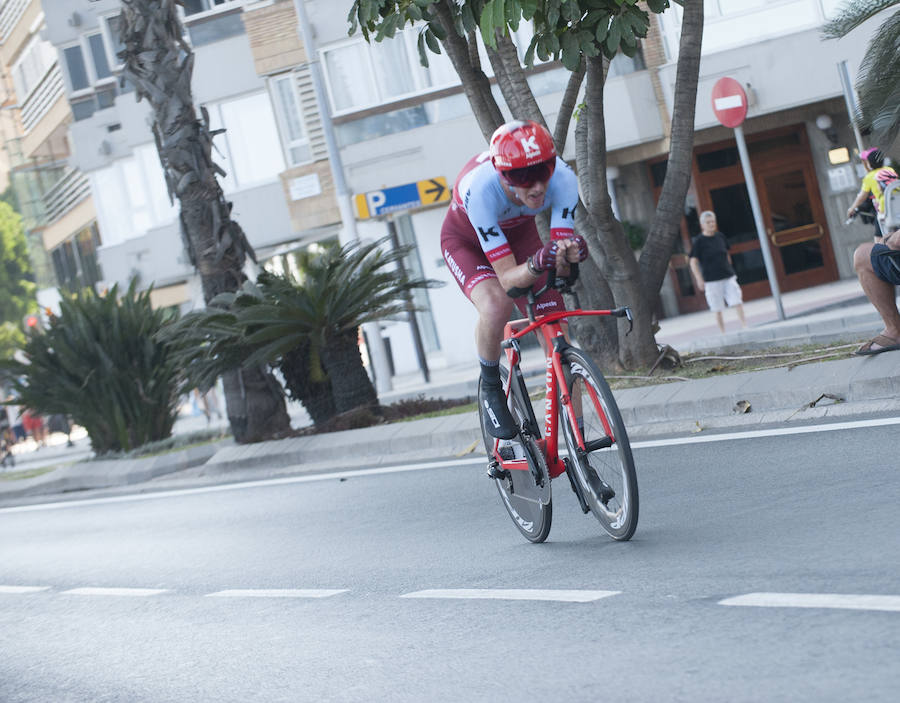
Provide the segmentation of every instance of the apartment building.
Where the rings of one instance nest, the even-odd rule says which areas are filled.
[[[0,65],[3,71],[4,97],[0,114],[0,134],[9,168],[9,178],[21,211],[39,288],[38,299],[43,306],[55,307],[58,300],[57,287],[72,291],[95,283],[102,277],[95,252],[102,241],[87,177],[68,162],[72,154],[68,131],[73,116],[67,101],[57,51],[44,35],[47,23],[40,0],[5,0],[0,7]]]
[[[151,129],[152,117],[146,101],[136,102],[133,88],[120,80],[119,0],[44,0],[45,38],[58,52],[64,93],[71,105],[72,119],[67,129],[73,148],[68,163],[87,178],[103,240],[97,251],[104,284],[125,283],[137,276],[143,289],[153,285],[154,304],[190,308],[203,303],[201,286],[182,246],[177,204],[169,200]],[[241,224],[258,255],[263,259],[294,236],[279,174],[286,169],[267,85],[255,72],[247,34],[241,18],[241,0],[185,0],[182,8],[185,37],[195,54],[192,88],[196,106],[208,109],[212,129],[225,128],[225,133],[216,137],[214,157],[228,174],[220,180],[227,199],[233,203],[232,217]]]

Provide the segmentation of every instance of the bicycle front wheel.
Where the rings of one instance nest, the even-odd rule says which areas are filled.
[[[517,437],[505,444],[504,452],[526,458],[530,470],[508,469],[505,476],[494,479],[504,507],[518,530],[525,538],[534,543],[544,542],[550,531],[552,520],[552,505],[549,473],[543,453],[531,434],[521,429],[528,416],[526,409],[520,407],[517,394],[511,393],[511,411],[520,431]],[[495,460],[494,453],[497,441],[487,430],[487,419],[479,404],[479,419],[484,442],[489,461]],[[501,377],[505,381],[508,374],[507,370],[501,366]]]
[[[563,353],[562,359],[569,397],[577,404],[580,398],[585,449],[579,447],[567,412],[561,412],[560,422],[569,452],[572,470],[588,506],[601,525],[615,540],[629,540],[637,529],[639,501],[637,480],[631,448],[619,410],[611,390],[600,372],[589,357],[580,350],[571,347]]]

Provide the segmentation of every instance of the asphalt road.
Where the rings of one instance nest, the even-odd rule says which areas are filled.
[[[636,449],[641,497],[641,522],[631,543],[613,543],[590,517],[581,514],[564,478],[554,482],[554,523],[548,543],[533,546],[518,536],[491,485],[474,463],[374,475],[329,476],[0,510],[0,701],[442,701],[583,700],[668,701],[895,701],[900,690],[900,483],[896,474],[900,424],[842,430],[704,441],[707,436]]]

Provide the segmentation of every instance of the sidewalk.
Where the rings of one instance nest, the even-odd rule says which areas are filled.
[[[90,453],[86,438],[77,440],[74,447],[45,447],[29,456],[18,456],[15,471],[51,466],[58,468],[31,478],[4,481],[0,471],[0,503],[10,503],[32,496],[144,483],[141,489],[199,482],[244,480],[276,475],[483,454],[482,442],[475,412],[340,432],[237,446],[230,440],[145,459],[110,461],[83,461]],[[615,391],[623,417],[632,439],[689,433],[718,428],[750,428],[769,423],[802,422],[817,418],[900,412],[900,353],[887,353],[870,357],[856,357],[790,368],[784,368]],[[869,338],[881,329],[880,319],[853,279],[782,295],[785,320],[779,320],[772,297],[744,304],[749,328],[740,330],[735,315],[726,310],[726,335],[720,334],[711,313],[700,312],[663,320],[656,340],[683,353],[706,350],[727,351],[792,344]],[[420,395],[448,398],[475,396],[475,374],[473,364],[433,370],[431,384],[424,384],[419,373],[394,378],[394,389],[380,398],[383,403]],[[204,417],[182,416],[176,424],[176,433],[181,434],[208,426]],[[525,373],[542,373],[543,359],[538,350],[524,354]],[[290,409],[295,428],[309,423],[303,408],[293,403]],[[748,414],[734,411],[739,400],[750,404]]]

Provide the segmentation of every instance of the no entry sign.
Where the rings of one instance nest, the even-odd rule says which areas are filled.
[[[729,77],[723,77],[716,82],[712,91],[712,106],[716,117],[724,127],[735,128],[742,124],[747,114],[747,98],[744,90],[740,83]]]

